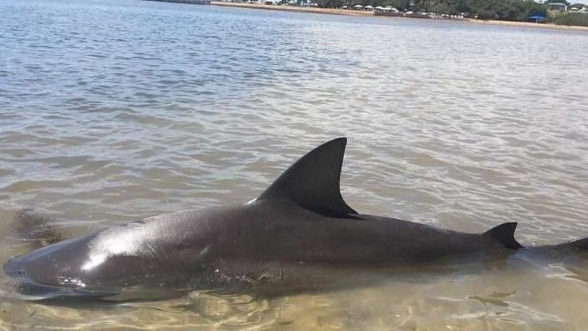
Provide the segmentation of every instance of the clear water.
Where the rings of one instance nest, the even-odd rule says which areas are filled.
[[[480,232],[506,221],[519,221],[518,240],[527,245],[555,243],[588,235],[588,36],[587,32],[477,25],[460,22],[329,16],[135,1],[100,1],[0,0],[0,260],[29,251],[30,245],[20,240],[11,226],[14,213],[25,207],[53,217],[57,226],[73,236],[139,218],[183,209],[244,202],[256,196],[293,160],[320,143],[336,136],[350,137],[342,181],[343,194],[350,205],[363,212],[398,217],[468,232]],[[449,273],[408,272],[361,288],[250,301],[240,297],[214,297],[194,292],[189,298],[130,306],[79,305],[67,306],[38,305],[11,299],[11,282],[0,275],[0,327],[7,329],[55,328],[92,330],[149,328],[156,329],[299,329],[524,330],[582,329],[588,322],[588,265],[579,263],[573,267],[555,260],[544,264],[521,259],[499,267],[469,267]],[[189,303],[189,309],[175,307]]]

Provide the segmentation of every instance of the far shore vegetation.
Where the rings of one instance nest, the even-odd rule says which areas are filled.
[[[531,0],[256,0],[247,0],[251,2],[256,2],[289,5],[314,6],[322,8],[336,8],[352,10],[371,10],[392,9],[396,12],[403,13],[422,13],[438,17],[461,18],[474,18],[484,20],[497,20],[519,22],[552,23],[562,25],[588,26],[588,6],[580,3],[571,3],[565,0],[547,0],[542,3]],[[244,1],[242,0],[227,0],[231,1]]]
[[[318,7],[340,7],[347,6],[351,8],[355,5],[359,4],[363,6],[382,7],[390,6],[401,11],[424,12],[440,15],[461,16],[486,20],[498,20],[513,21],[551,22],[562,25],[575,25],[588,26],[588,9],[586,5],[579,3],[574,4],[564,0],[548,0],[543,3],[539,3],[532,0],[317,0]]]
[[[552,22],[558,25],[579,26],[588,26],[588,12],[584,11],[585,12],[572,12],[558,15],[553,18]]]

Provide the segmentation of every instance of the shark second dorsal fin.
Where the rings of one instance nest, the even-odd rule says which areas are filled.
[[[325,143],[310,152],[301,158],[286,170],[258,199],[267,201],[283,199],[288,199],[306,209],[328,217],[350,217],[358,213],[348,206],[343,199],[340,192],[340,180],[341,170],[347,138],[338,138]]]
[[[513,249],[518,249],[524,247],[518,243],[514,237],[514,233],[516,229],[518,223],[514,222],[507,222],[499,225],[481,234],[485,237],[491,238],[497,241],[501,244],[506,248]]]

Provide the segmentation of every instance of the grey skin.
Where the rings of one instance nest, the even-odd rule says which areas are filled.
[[[346,274],[348,268],[383,268],[444,260],[512,254],[523,248],[513,237],[517,223],[505,223],[481,234],[469,234],[387,217],[359,214],[345,203],[341,197],[339,180],[346,142],[344,137],[323,144],[300,159],[279,177],[261,196],[243,205],[183,211],[149,218],[54,244],[11,259],[4,264],[4,272],[19,282],[18,290],[34,299],[73,297],[91,297],[116,300],[137,299],[156,299],[179,295],[191,290],[214,290],[222,292],[277,291],[307,290],[319,288]],[[553,251],[586,250],[588,243],[584,240],[539,249]]]

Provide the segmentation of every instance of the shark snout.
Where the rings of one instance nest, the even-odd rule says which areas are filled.
[[[22,261],[20,261],[19,257],[11,257],[3,266],[3,270],[5,274],[13,278],[21,279],[23,278],[27,278],[28,274],[25,269],[23,264]]]
[[[24,300],[39,300],[50,299],[54,297],[60,297],[70,289],[63,289],[53,286],[40,284],[33,280],[30,276],[25,267],[25,263],[17,256],[9,259],[3,266],[3,270],[6,275],[12,278],[14,278],[17,283],[15,288],[16,292],[20,294]]]

